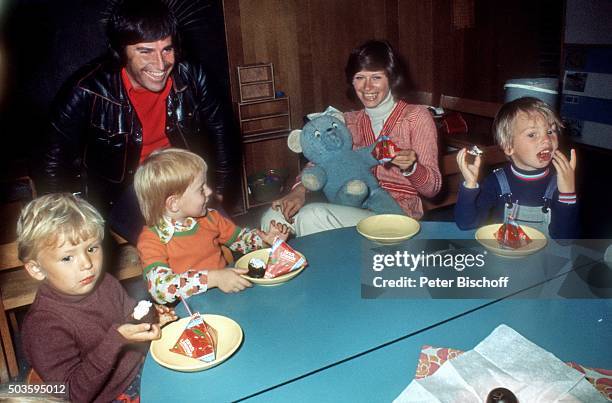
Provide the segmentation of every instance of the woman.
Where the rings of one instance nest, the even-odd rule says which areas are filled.
[[[351,94],[359,100],[365,109],[344,114],[346,124],[353,136],[353,147],[358,148],[372,145],[381,134],[387,135],[401,150],[390,163],[374,167],[374,173],[380,184],[398,203],[408,216],[418,219],[424,214],[420,196],[433,197],[440,191],[441,179],[438,164],[437,135],[434,121],[425,107],[408,104],[401,99],[404,87],[404,79],[399,61],[388,42],[372,40],[351,51],[345,70]],[[321,231],[355,225],[362,219],[375,213],[368,210],[326,203],[311,203],[305,206],[306,189],[299,181],[290,193],[272,203],[272,208],[265,213],[262,219],[262,228],[266,228],[272,219],[288,222],[296,236],[302,236]]]

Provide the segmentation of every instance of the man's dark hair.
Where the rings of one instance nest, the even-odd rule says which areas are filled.
[[[348,59],[345,69],[345,73],[348,86],[348,94],[352,99],[356,99],[356,95],[353,86],[353,79],[356,73],[363,70],[368,71],[373,71],[384,70],[389,82],[390,91],[396,99],[401,98],[405,95],[406,85],[404,66],[387,41],[377,40],[369,40],[353,50]]]
[[[111,14],[108,20],[106,29],[111,53],[116,60],[122,64],[125,64],[125,50],[126,46],[142,42],[155,42],[171,35],[176,54],[179,47],[179,39],[176,18],[166,3],[161,0],[119,0]]]

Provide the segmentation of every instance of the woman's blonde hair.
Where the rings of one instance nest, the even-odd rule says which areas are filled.
[[[152,226],[157,224],[162,220],[165,209],[166,198],[173,195],[181,196],[201,172],[206,176],[207,165],[201,157],[187,150],[174,148],[168,148],[153,153],[139,166],[134,178],[134,186],[142,214],[145,219],[146,224]]]
[[[90,238],[97,238],[102,240],[104,236],[104,220],[98,211],[88,202],[69,193],[53,193],[36,198],[27,204],[21,212],[17,225],[18,258],[23,262],[34,259],[42,249],[56,245],[60,242],[69,242],[76,244]]]
[[[526,114],[539,113],[551,124],[555,124],[559,129],[564,127],[556,112],[546,103],[534,97],[523,97],[514,100],[503,105],[496,115],[493,124],[493,133],[496,141],[503,150],[506,150],[512,146],[513,140],[513,135],[512,130],[514,122],[519,113],[528,113]]]

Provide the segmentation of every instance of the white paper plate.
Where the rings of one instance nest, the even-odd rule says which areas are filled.
[[[177,371],[186,372],[193,372],[205,370],[220,364],[233,355],[240,345],[243,339],[243,333],[241,327],[233,320],[225,316],[206,314],[202,315],[203,319],[217,331],[217,340],[216,359],[211,362],[205,362],[176,353],[170,351],[187,325],[190,317],[183,318],[162,328],[162,337],[158,340],[152,341],[150,347],[151,354],[154,360],[163,366]]]
[[[547,238],[543,233],[531,227],[522,225],[521,227],[526,234],[531,238],[532,242],[520,248],[514,249],[505,249],[500,247],[495,235],[502,224],[492,224],[480,228],[476,232],[475,236],[476,240],[488,250],[497,255],[500,256],[512,258],[520,258],[535,253],[543,248],[547,245]]]
[[[356,227],[357,231],[363,236],[373,241],[383,244],[391,244],[398,243],[411,238],[418,233],[420,229],[420,225],[417,221],[410,217],[402,215],[388,214],[381,214],[368,217],[360,221]]]

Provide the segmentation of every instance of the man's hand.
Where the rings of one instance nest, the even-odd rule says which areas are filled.
[[[161,335],[160,325],[158,324],[140,323],[142,324],[124,324],[118,327],[117,330],[123,337],[125,339],[132,343],[143,342],[160,339]]]
[[[417,160],[417,156],[415,151],[411,149],[405,149],[396,153],[396,156],[389,162],[392,164],[397,166],[404,171],[410,169]]]
[[[272,208],[281,212],[285,218],[289,223],[293,223],[293,216],[304,206],[305,202],[306,191],[305,187],[301,184],[299,184],[286,195],[283,197],[272,202]]]
[[[575,172],[577,161],[575,149],[571,149],[569,162],[564,154],[558,150],[555,151],[552,162],[557,172],[557,186],[560,193],[575,193]]]
[[[482,160],[480,155],[475,156],[474,160],[471,164],[467,162],[467,149],[463,148],[458,152],[456,157],[458,166],[464,178],[465,182],[465,187],[470,189],[474,189],[478,186],[478,182],[479,170]]]
[[[248,273],[248,269],[236,269],[231,269],[209,270],[208,273],[208,288],[218,287],[222,291],[226,293],[235,293],[243,290],[253,285],[250,282],[239,275]]]

